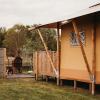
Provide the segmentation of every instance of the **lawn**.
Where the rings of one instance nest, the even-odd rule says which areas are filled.
[[[0,79],[0,100],[100,100],[100,95],[91,96],[88,92],[87,90],[83,90],[79,89],[78,90],[77,92],[74,92],[72,87],[64,86],[60,87],[55,85],[57,84],[53,83],[48,83],[40,81],[38,81],[38,82],[31,78],[27,78],[23,79],[4,79],[6,80]]]

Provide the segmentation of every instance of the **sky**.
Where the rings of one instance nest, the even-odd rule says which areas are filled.
[[[7,28],[11,27],[15,24],[34,25],[32,24],[47,24],[47,23],[62,19],[64,15],[69,14],[71,14],[77,11],[79,11],[83,9],[88,7],[97,3],[100,3],[100,0],[0,0],[0,27],[7,27]]]

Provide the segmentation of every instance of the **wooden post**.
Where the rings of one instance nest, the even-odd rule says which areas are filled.
[[[86,66],[87,69],[90,77],[90,80],[93,80],[92,72],[91,72],[88,61],[86,55],[86,54],[81,41],[79,32],[75,21],[76,20],[72,20],[73,27],[75,32],[78,39],[81,50],[83,56]]]
[[[92,87],[92,84],[90,82],[89,85],[89,92],[91,93],[92,88],[91,90]]]
[[[55,68],[52,60],[48,51],[48,49],[45,42],[39,29],[37,29],[39,35],[43,44],[46,51],[46,54],[50,63],[52,68],[55,73],[55,74],[58,78],[58,73]]]
[[[36,81],[36,74],[34,76]]]
[[[78,89],[77,88],[77,82],[78,81],[74,80],[74,90]]]
[[[48,82],[48,76],[46,74],[46,82]]]
[[[60,80],[60,86],[64,85],[63,84],[63,80]]]
[[[60,36],[59,25],[59,21],[57,24],[57,66],[58,74],[57,81],[57,85],[61,84],[60,83]]]
[[[93,21],[92,34],[92,72],[93,76],[92,87],[92,95],[94,95],[95,91],[95,84],[96,70],[96,27],[95,18],[95,14],[93,17]]]
[[[38,59],[38,52],[35,52],[36,60],[35,64],[36,63],[35,65],[36,67],[36,80],[38,80],[38,62],[39,64]]]
[[[36,57],[35,59],[36,56],[34,52],[33,53],[33,64],[32,62],[33,66],[33,72],[34,74],[35,72],[34,77],[36,81]],[[35,69],[35,70],[34,71],[34,69]]]
[[[44,78],[43,79],[43,74],[41,77],[42,82]]]

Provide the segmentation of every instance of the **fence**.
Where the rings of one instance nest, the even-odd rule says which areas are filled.
[[[5,77],[6,75],[6,48],[0,48],[0,77]]]
[[[33,53],[33,69],[35,74],[39,75],[43,75],[56,77],[54,72],[49,61],[45,51],[40,51]],[[57,53],[54,51],[49,51],[49,53],[53,62],[55,68],[57,71]]]

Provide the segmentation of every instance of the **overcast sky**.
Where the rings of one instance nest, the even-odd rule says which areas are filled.
[[[4,26],[6,27],[10,27],[17,23],[26,24],[24,25],[29,24],[29,25],[36,24],[43,24],[54,21],[58,19],[64,18],[63,17],[64,15],[73,13],[74,12],[88,7],[89,6],[94,5],[92,4],[99,3],[100,1],[100,0],[0,0],[0,27]]]

